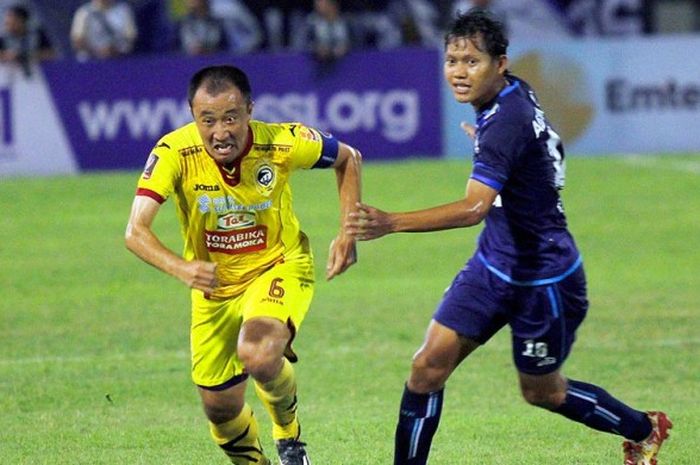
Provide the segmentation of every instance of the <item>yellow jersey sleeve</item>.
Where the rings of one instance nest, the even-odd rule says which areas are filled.
[[[285,123],[281,125],[285,127],[292,139],[292,145],[290,165],[292,169],[297,169],[326,168],[332,166],[337,158],[339,142],[334,137],[319,130],[305,125],[301,123]]]
[[[180,160],[182,153],[182,147],[192,147],[197,146],[197,137],[196,127],[192,123],[162,137],[151,151],[137,186],[137,195],[145,195],[155,199],[161,203],[170,197],[180,183],[182,166]]]

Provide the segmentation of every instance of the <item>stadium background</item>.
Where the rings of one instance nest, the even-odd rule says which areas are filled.
[[[165,49],[178,2],[133,1],[140,26],[139,44],[134,55],[113,60],[79,62],[74,60],[66,43],[61,44],[62,58],[38,65],[28,78],[19,67],[0,66],[0,107],[4,119],[0,129],[0,176],[31,174],[54,174],[103,169],[134,169],[141,165],[156,138],[190,119],[183,92],[190,74],[205,63],[222,62],[238,64],[251,74],[256,103],[254,117],[266,120],[298,120],[322,128],[362,148],[367,160],[418,157],[463,157],[472,151],[458,124],[473,117],[471,110],[454,103],[442,79],[440,47],[405,46],[388,50],[356,49],[329,70],[302,51],[264,49],[241,57],[225,54],[205,57],[188,57]],[[700,145],[700,134],[693,123],[700,110],[700,61],[688,58],[700,47],[700,35],[689,31],[671,34],[658,31],[665,23],[642,15],[638,32],[539,40],[528,36],[515,42],[510,51],[512,70],[533,83],[552,123],[561,131],[569,154],[581,155],[695,152]],[[33,2],[33,8],[55,36],[67,39],[71,13],[80,2],[73,0],[59,3]],[[37,141],[32,121],[42,120],[42,137]]]

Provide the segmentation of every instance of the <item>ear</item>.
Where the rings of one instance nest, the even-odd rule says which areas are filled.
[[[509,64],[509,60],[507,56],[508,55],[500,55],[498,58],[498,69],[499,73],[503,75],[507,71]]]

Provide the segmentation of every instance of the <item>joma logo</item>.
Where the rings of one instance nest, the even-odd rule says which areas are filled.
[[[213,185],[197,184],[194,187],[194,191],[219,191],[220,189],[221,188],[217,185]]]

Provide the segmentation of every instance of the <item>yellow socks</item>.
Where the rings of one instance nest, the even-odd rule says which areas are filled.
[[[274,380],[266,383],[255,382],[256,393],[271,417],[273,425],[273,439],[277,441],[283,439],[298,439],[300,432],[297,416],[296,381],[294,370],[290,362],[285,359],[282,370]],[[214,440],[235,465],[270,465],[270,461],[264,456],[258,433],[258,425],[250,406],[245,404],[240,414],[234,419],[222,424],[214,424],[210,422],[210,431]]]
[[[258,435],[258,429],[257,422],[249,405],[245,404],[240,414],[234,419],[222,424],[214,424],[210,422],[210,431],[214,440],[230,459],[233,464],[240,465],[270,465],[269,460],[264,456]]]
[[[285,357],[283,367],[279,375],[272,381],[265,383],[255,382],[256,391],[259,398],[267,410],[273,422],[273,436],[274,440],[289,439],[297,439],[300,433],[297,415],[296,381],[295,374],[292,364]]]

